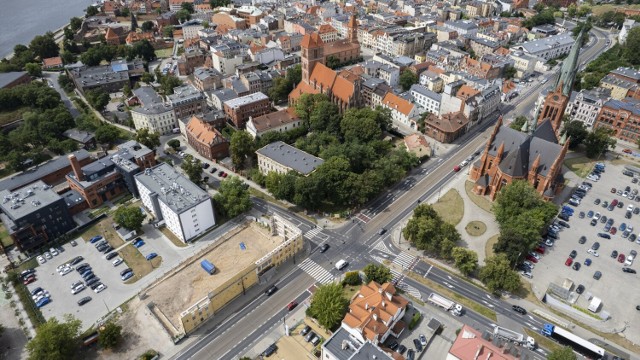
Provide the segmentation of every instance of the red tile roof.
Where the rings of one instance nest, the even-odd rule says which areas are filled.
[[[505,352],[505,348],[500,348],[496,346],[491,342],[483,339],[481,333],[468,325],[464,325],[460,331],[455,341],[449,351],[450,354],[461,360],[491,359],[492,360],[516,360],[516,357]]]
[[[323,40],[320,38],[319,34],[315,33],[311,33],[313,34],[305,34],[301,42],[301,47],[312,48],[318,47],[322,47],[324,44]]]
[[[323,91],[332,87],[335,81],[337,75],[335,71],[329,68],[321,63],[317,63],[314,67],[312,73],[310,77],[310,83],[314,85],[317,89],[321,87]]]
[[[392,109],[396,109],[401,113],[408,116],[413,108],[415,106],[411,102],[394,94],[390,92],[385,95],[382,101],[382,104]]]

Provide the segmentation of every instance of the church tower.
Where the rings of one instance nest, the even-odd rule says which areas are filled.
[[[560,132],[562,124],[562,118],[565,112],[566,107],[569,101],[576,75],[579,55],[583,37],[583,31],[581,31],[577,37],[575,42],[569,54],[563,63],[560,74],[557,79],[553,90],[548,93],[541,107],[539,116],[537,120],[538,124],[542,123],[545,120],[549,118],[557,137]]]
[[[310,84],[310,77],[316,64],[320,63],[324,64],[324,44],[320,36],[316,32],[311,34],[305,34],[301,42],[301,62],[302,80],[308,84]]]
[[[358,43],[358,26],[357,21],[355,15],[351,15],[349,20],[348,27],[348,41],[351,43]]]

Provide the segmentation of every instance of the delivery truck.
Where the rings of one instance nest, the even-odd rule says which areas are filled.
[[[429,302],[446,310],[457,316],[461,316],[463,310],[462,306],[442,296],[435,293],[431,293],[428,298]]]

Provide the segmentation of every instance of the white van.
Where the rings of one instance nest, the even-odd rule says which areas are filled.
[[[345,262],[347,261],[341,259],[337,263],[336,261],[335,267],[337,270],[341,270],[347,266],[348,266],[348,262]]]
[[[173,128],[172,131],[173,134],[180,134],[180,129],[178,128]]]

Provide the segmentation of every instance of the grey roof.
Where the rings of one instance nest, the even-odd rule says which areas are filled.
[[[602,77],[601,83],[615,85],[613,86],[629,89],[639,85],[629,80],[620,78],[612,75],[611,74],[607,74],[603,79]]]
[[[322,347],[339,359],[349,359],[362,345],[358,340],[350,336],[348,332],[344,328],[340,327],[332,336],[323,343]],[[349,345],[343,348],[343,344]]]
[[[150,106],[154,104],[162,103],[162,99],[152,87],[147,86],[143,86],[139,88],[132,91],[133,93],[138,99],[143,106]]]
[[[458,20],[454,21],[447,21],[445,22],[445,26],[451,28],[457,28],[466,30],[470,30],[477,29],[477,25],[473,22],[468,20]]]
[[[324,160],[296,148],[281,141],[277,141],[267,145],[255,152],[269,158],[276,162],[305,175],[311,173],[318,167],[323,164]]]
[[[27,184],[31,183],[59,170],[70,166],[67,156],[61,156],[45,163],[24,171],[21,173],[0,181],[0,190],[13,190],[21,187]],[[91,155],[85,150],[84,149],[73,152],[78,161],[82,161]]]
[[[102,66],[98,66],[85,68],[81,67],[70,71],[71,75],[76,79],[76,83],[81,85],[83,87],[89,87],[101,84],[111,83],[115,83],[129,80],[129,75],[127,71],[114,71],[111,65],[104,65]]]
[[[71,207],[76,205],[77,204],[85,201],[84,197],[77,191],[73,189],[70,190],[62,194],[61,195],[67,205],[67,207]]]
[[[174,212],[179,214],[205,201],[210,201],[210,197],[208,193],[196,185],[183,175],[179,173],[171,166],[166,163],[162,162],[161,163],[135,175],[136,182],[158,195],[158,200],[162,202]]]
[[[375,359],[386,360],[384,359],[392,360],[393,358],[379,347],[375,345],[369,341],[366,341],[348,360],[366,360]]]
[[[636,116],[640,115],[640,101],[631,99],[632,98],[628,98],[624,101],[612,99],[605,102],[604,106],[614,109],[618,110],[622,109],[630,112]]]
[[[167,103],[154,103],[150,105],[139,106],[141,107],[132,108],[131,111],[132,112],[149,115],[160,114],[173,111],[173,106]]]
[[[0,209],[13,220],[16,221],[33,212],[62,199],[51,187],[40,180],[14,191],[4,190],[0,191]]]
[[[92,133],[74,128],[72,129],[66,130],[63,134],[64,136],[73,140],[84,144],[94,139],[94,135]]]
[[[175,106],[190,102],[196,101],[204,99],[204,95],[199,90],[194,87],[190,85],[185,85],[178,87],[174,88],[174,94],[168,96],[170,103]]]
[[[536,172],[544,176],[548,173],[553,163],[563,148],[555,139],[549,139],[550,135],[547,126],[551,126],[548,120],[538,126],[532,135],[526,134],[503,125],[499,130],[494,139],[489,150],[490,156],[496,156],[500,146],[504,143],[504,149],[503,158],[499,165],[501,170],[505,173],[518,177],[525,176],[534,162],[538,155],[540,155],[540,164]]]
[[[234,108],[252,103],[264,100],[269,98],[261,92],[255,92],[257,93],[250,94],[242,97],[236,98],[231,99],[224,102],[228,107]]]
[[[526,42],[521,45],[527,52],[534,54],[548,50],[556,47],[563,46],[574,43],[575,41],[570,31],[561,34],[547,37],[532,41]]]
[[[232,89],[224,88],[211,92],[211,96],[215,96],[217,98],[222,102],[224,102],[238,97],[237,93]]]
[[[195,77],[201,80],[204,80],[211,77],[221,77],[222,75],[220,72],[213,68],[211,68],[199,67],[194,70],[194,77]]]
[[[441,102],[442,96],[442,95],[437,93],[430,90],[424,86],[417,84],[415,84],[411,86],[410,91],[411,93],[415,92],[434,100],[434,101]]]
[[[12,72],[0,73],[0,89],[3,88],[26,74],[26,72],[24,71],[20,71],[16,72]]]

